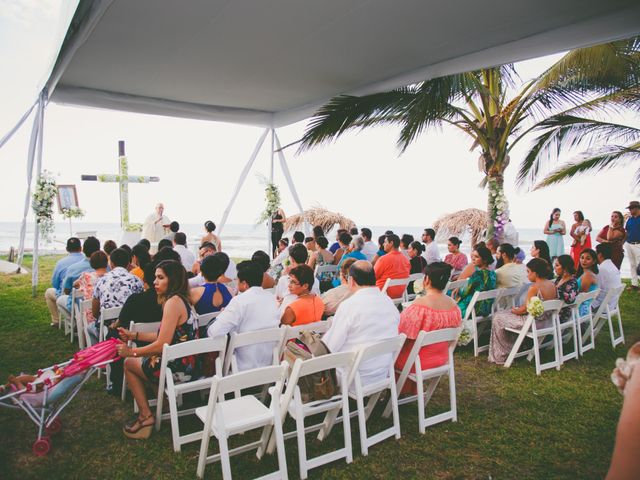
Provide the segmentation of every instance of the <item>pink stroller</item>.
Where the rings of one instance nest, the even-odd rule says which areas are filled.
[[[38,428],[38,436],[32,447],[33,453],[38,456],[45,456],[51,448],[51,435],[58,433],[63,426],[58,416],[80,390],[83,384],[99,369],[104,368],[118,357],[116,350],[117,345],[122,342],[117,339],[110,339],[87,348],[76,353],[72,359],[62,364],[52,366],[38,371],[36,377],[31,379],[24,388],[18,388],[14,385],[5,386],[0,392],[0,406],[15,409],[22,409]],[[10,393],[2,395],[9,389]]]

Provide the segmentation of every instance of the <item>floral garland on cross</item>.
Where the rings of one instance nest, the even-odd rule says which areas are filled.
[[[54,199],[58,192],[56,181],[52,173],[45,169],[40,175],[37,181],[35,190],[32,197],[31,205],[36,217],[36,221],[39,227],[41,235],[45,241],[49,242],[55,229],[54,218],[53,220],[54,211],[53,207]]]
[[[280,193],[278,187],[273,183],[268,181],[264,176],[260,176],[259,179],[265,186],[265,195],[266,205],[257,222],[260,223],[267,221],[273,217],[280,207],[281,201]]]
[[[489,188],[490,201],[489,204],[489,212],[490,219],[493,223],[493,237],[499,239],[503,238],[504,228],[508,222],[510,217],[509,210],[509,206],[504,191],[496,181],[491,180],[488,182]]]

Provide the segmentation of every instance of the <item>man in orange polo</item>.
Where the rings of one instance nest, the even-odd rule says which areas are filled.
[[[399,251],[400,241],[398,236],[394,234],[387,235],[383,244],[385,255],[379,258],[376,262],[374,268],[376,279],[376,287],[382,289],[387,279],[395,279],[408,278],[410,273],[410,261]],[[400,285],[391,287],[386,291],[391,298],[399,298],[403,293],[406,286]]]

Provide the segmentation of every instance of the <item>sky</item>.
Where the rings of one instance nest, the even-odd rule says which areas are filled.
[[[198,121],[50,104],[46,110],[43,167],[57,175],[58,184],[76,184],[81,208],[87,212],[84,221],[119,223],[117,185],[79,181],[81,174],[117,173],[117,141],[125,139],[130,174],[160,176],[160,183],[129,186],[131,222],[142,222],[158,201],[164,202],[167,216],[184,223],[201,223],[210,219],[219,223],[242,170],[263,130],[259,128],[216,122]],[[430,130],[400,155],[396,146],[398,131],[392,127],[380,127],[346,135],[332,144],[297,156],[294,148],[285,151],[291,173],[304,208],[320,205],[352,218],[359,225],[381,225],[428,226],[441,215],[470,207],[486,208],[486,191],[477,186],[483,178],[477,168],[478,150],[470,151],[471,142],[464,134],[450,129]],[[0,77],[0,137],[9,131],[36,98],[40,87],[46,79],[66,28],[63,20],[73,13],[75,3],[50,0],[0,0],[0,56],[3,60],[5,74]],[[517,227],[542,228],[554,206],[563,209],[563,219],[570,221],[572,211],[581,209],[596,227],[607,225],[611,210],[623,210],[631,199],[639,198],[632,188],[633,166],[577,178],[569,183],[533,192],[515,187],[514,179],[529,142],[525,140],[511,152],[511,164],[506,173],[505,184],[513,221]],[[0,151],[0,222],[21,220],[26,188],[26,162],[31,120]],[[264,207],[264,188],[258,176],[269,174],[270,140],[266,141],[227,221],[234,224],[253,224]],[[560,54],[515,64],[522,81],[532,78],[559,58]],[[286,214],[298,213],[276,159],[275,182],[280,188]],[[305,121],[277,130],[283,146],[298,139],[304,131]],[[560,159],[571,160],[571,154]]]

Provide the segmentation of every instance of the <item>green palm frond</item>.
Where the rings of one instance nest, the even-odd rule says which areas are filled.
[[[538,189],[569,180],[581,174],[598,172],[626,164],[630,161],[640,161],[640,141],[627,146],[612,146],[601,149],[587,158],[563,166],[552,172],[540,182],[536,185],[535,189]],[[640,169],[637,170],[634,182],[636,188],[640,187]]]

